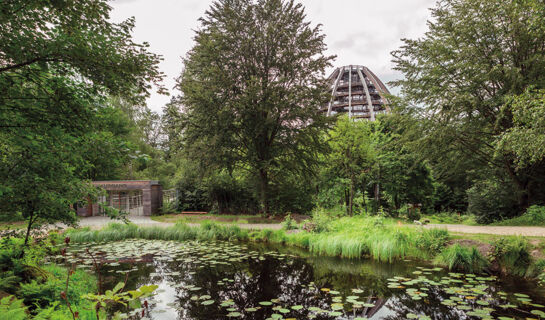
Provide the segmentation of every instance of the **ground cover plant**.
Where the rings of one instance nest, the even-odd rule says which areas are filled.
[[[491,225],[506,226],[545,226],[545,206],[539,206],[535,205],[529,207],[525,212],[525,213],[520,216],[514,218],[502,220],[494,223]]]

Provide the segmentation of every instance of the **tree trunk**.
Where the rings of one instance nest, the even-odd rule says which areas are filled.
[[[264,214],[269,214],[268,193],[268,184],[269,184],[267,171],[263,169],[259,169],[260,185],[260,197],[261,207],[263,211]]]
[[[348,212],[351,217],[353,215],[353,211],[354,193],[355,183],[353,178],[352,177],[351,181],[349,197],[349,201]]]
[[[29,237],[30,239],[30,234],[32,227],[33,222],[34,224],[34,210],[32,209],[28,210],[31,211],[29,217],[25,238],[25,240],[21,253],[20,257],[23,258],[25,253],[25,249],[28,247]]]

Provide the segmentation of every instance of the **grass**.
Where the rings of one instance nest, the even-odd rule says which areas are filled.
[[[246,224],[250,223],[265,224],[279,223],[280,221],[263,217],[256,215],[229,215],[207,214],[166,214],[164,215],[152,216],[151,219],[155,221],[161,222],[176,223],[200,223],[207,220],[210,221],[214,221],[220,223],[229,223]]]
[[[0,231],[7,230],[17,230],[24,229],[26,226],[26,222],[24,221],[18,221],[14,222],[1,222],[0,225]]]
[[[545,207],[541,206],[532,206],[527,209],[527,211],[522,215],[514,218],[508,219],[493,223],[492,225],[501,226],[545,226]]]
[[[456,213],[448,212],[442,212],[423,216],[420,220],[421,222],[428,221],[432,224],[458,224],[469,225],[473,226],[478,225],[476,218],[472,215],[466,214],[460,215]]]
[[[393,219],[361,216],[349,217],[333,217],[321,216],[314,219],[315,229],[322,232],[288,232],[284,230],[250,230],[242,229],[235,225],[228,225],[206,220],[195,228],[179,222],[169,227],[143,227],[112,223],[102,230],[78,229],[68,231],[73,242],[107,242],[134,238],[181,241],[190,240],[219,240],[264,242],[276,244],[283,244],[308,250],[309,254],[320,256],[337,256],[345,258],[357,258],[366,256],[376,260],[389,262],[409,258],[431,260],[452,270],[462,270],[468,272],[481,272],[490,266],[488,258],[504,272],[510,274],[534,276],[543,271],[545,262],[539,263],[530,254],[531,250],[545,248],[545,238],[527,240],[521,237],[477,234],[452,235],[445,229],[436,228],[430,229],[408,225],[404,225]],[[490,243],[486,259],[474,246]],[[449,244],[454,239],[473,240],[468,243]]]
[[[458,244],[453,245],[445,248],[434,260],[436,264],[444,265],[450,269],[448,270],[462,271],[472,273],[479,273],[485,270],[488,266],[488,262],[479,252],[475,247],[465,247]]]
[[[421,258],[426,259],[434,256],[438,248],[442,248],[448,239],[448,232],[444,230],[424,229],[398,224],[393,220],[380,218],[373,218],[357,216],[334,219],[328,222],[329,227],[328,231],[318,233],[312,232],[287,233],[283,230],[274,231],[269,229],[258,231],[244,230],[235,225],[224,225],[209,221],[203,222],[199,227],[191,227],[182,223],[166,228],[158,227],[140,227],[133,225],[111,224],[101,230],[95,230],[83,229],[71,231],[70,235],[72,242],[96,242],[115,241],[134,238],[183,241],[188,240],[247,240],[285,244],[304,248],[317,255],[339,256],[347,258],[358,258],[364,256],[369,256],[380,261],[391,261],[408,257]]]
[[[207,221],[203,223],[197,228],[191,227],[182,223],[177,223],[170,227],[165,228],[161,227],[139,227],[133,224],[127,224],[111,223],[105,228],[101,230],[91,230],[87,228],[83,229],[69,231],[68,233],[72,241],[76,243],[89,242],[98,242],[117,241],[135,238],[161,240],[173,240],[177,241],[196,240],[246,240],[248,237],[248,231],[240,229],[237,225],[226,226]]]

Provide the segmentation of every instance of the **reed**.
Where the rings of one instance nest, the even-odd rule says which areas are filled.
[[[446,248],[436,257],[435,262],[438,264],[447,266],[451,270],[462,271],[474,273],[478,273],[481,272],[488,267],[488,262],[479,252],[475,247],[464,247],[459,244],[455,244]]]

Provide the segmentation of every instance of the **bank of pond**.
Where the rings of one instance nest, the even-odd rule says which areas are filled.
[[[413,228],[375,219],[351,219],[330,224],[325,230],[290,232],[283,230],[247,231],[237,227],[207,223],[195,228],[180,224],[167,228],[155,228],[113,224],[101,230],[78,229],[67,232],[66,242],[58,242],[39,267],[47,275],[21,284],[14,296],[2,298],[0,312],[19,312],[19,318],[13,316],[8,319],[73,319],[76,311],[78,319],[143,319],[424,319],[512,319],[545,318],[545,291],[531,274],[537,275],[540,265],[529,254],[523,254],[524,238],[504,239],[487,248],[488,252],[453,241],[445,230]],[[360,234],[372,229],[376,232]]]

